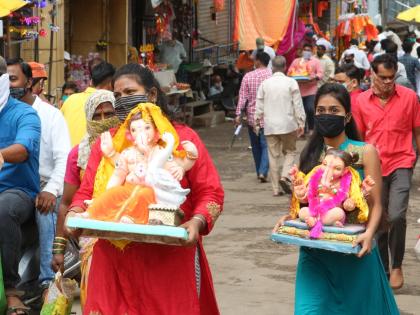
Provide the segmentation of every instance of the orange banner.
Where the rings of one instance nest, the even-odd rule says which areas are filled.
[[[295,0],[267,0],[263,1],[251,0],[236,0],[236,8],[235,27],[234,40],[239,41],[241,50],[251,50],[256,48],[255,39],[261,37],[265,39],[267,45],[272,46],[278,43],[285,35],[294,10]]]

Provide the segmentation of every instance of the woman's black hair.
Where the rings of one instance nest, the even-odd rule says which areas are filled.
[[[112,83],[113,88],[115,83],[121,76],[126,76],[134,78],[138,84],[143,85],[147,93],[154,88],[157,90],[157,94],[156,103],[161,109],[164,114],[168,116],[169,119],[174,120],[174,115],[173,111],[169,110],[167,98],[161,89],[160,85],[154,76],[152,71],[147,68],[135,63],[131,63],[124,65],[117,70],[113,78]]]
[[[324,138],[319,134],[315,127],[315,129],[311,137],[305,146],[300,156],[299,169],[306,174],[312,170],[316,166],[320,163],[320,159],[322,152],[324,149]],[[346,114],[351,113],[351,101],[350,96],[345,87],[340,84],[334,83],[327,83],[320,87],[315,97],[314,105],[315,111],[320,98],[328,95],[334,98],[344,107]],[[354,140],[361,141],[356,124],[352,116],[350,120],[345,127],[345,133],[348,138]]]

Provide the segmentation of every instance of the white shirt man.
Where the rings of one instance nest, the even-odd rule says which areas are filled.
[[[366,53],[364,51],[360,50],[356,44],[352,44],[348,49],[344,51],[340,60],[340,64],[341,66],[344,62],[345,57],[349,55],[354,55],[354,65],[359,68],[366,70],[370,70],[370,64],[367,57]]]
[[[272,60],[275,58],[276,54],[273,48],[269,46],[265,45],[264,39],[262,38],[258,38],[257,37],[256,42],[257,49],[253,50],[252,55],[251,53],[251,58],[255,60],[258,50],[263,51],[269,55],[270,56],[270,60],[269,64],[267,68],[272,69]]]
[[[43,101],[36,95],[35,101],[32,106],[36,110],[41,121],[41,129],[40,162],[39,172],[41,177],[41,191],[45,191],[49,192],[57,197],[62,195],[64,179],[68,154],[71,148],[70,142],[70,138],[66,122],[60,111],[51,105]]]
[[[264,134],[266,138],[268,148],[271,179],[273,190],[273,194],[276,196],[280,195],[279,186],[279,182],[285,193],[291,193],[290,189],[289,172],[294,163],[296,155],[296,141],[299,133],[303,134],[306,118],[299,87],[297,81],[286,76],[283,72],[285,70],[286,62],[285,58],[281,56],[277,56],[273,61],[273,76],[263,81],[258,90],[257,94],[255,120],[264,120]],[[279,164],[280,152],[285,155],[281,177],[279,181]]]

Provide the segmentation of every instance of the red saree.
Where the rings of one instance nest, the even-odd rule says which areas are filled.
[[[100,240],[95,244],[89,276],[88,283],[87,299],[83,313],[90,314],[117,315],[121,314],[174,315],[178,314],[205,315],[219,314],[209,267],[200,239],[198,246],[192,248],[149,244],[131,243],[121,250],[105,240]],[[182,187],[192,189],[186,200],[181,207],[185,214],[185,220],[189,220],[195,214],[201,214],[206,218],[207,226],[206,235],[210,232],[222,209],[224,194],[217,171],[207,150],[197,134],[191,129],[184,125],[176,124],[175,128],[181,141],[189,140],[197,146],[199,157],[192,169],[187,172],[181,183]],[[99,140],[92,148],[91,154],[84,178],[80,188],[73,199],[72,207],[77,206],[85,208],[83,201],[92,199],[95,176],[99,164],[102,157]],[[200,278],[200,285],[198,291],[195,260],[198,250]]]

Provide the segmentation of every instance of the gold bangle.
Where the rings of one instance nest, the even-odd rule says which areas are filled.
[[[67,243],[67,238],[58,236],[56,236],[55,239],[58,240],[66,241]]]
[[[198,158],[198,156],[193,156],[190,152],[186,151],[186,157],[191,160],[197,160]]]
[[[66,244],[67,243],[67,239],[59,237],[55,237],[53,242],[62,244]]]

